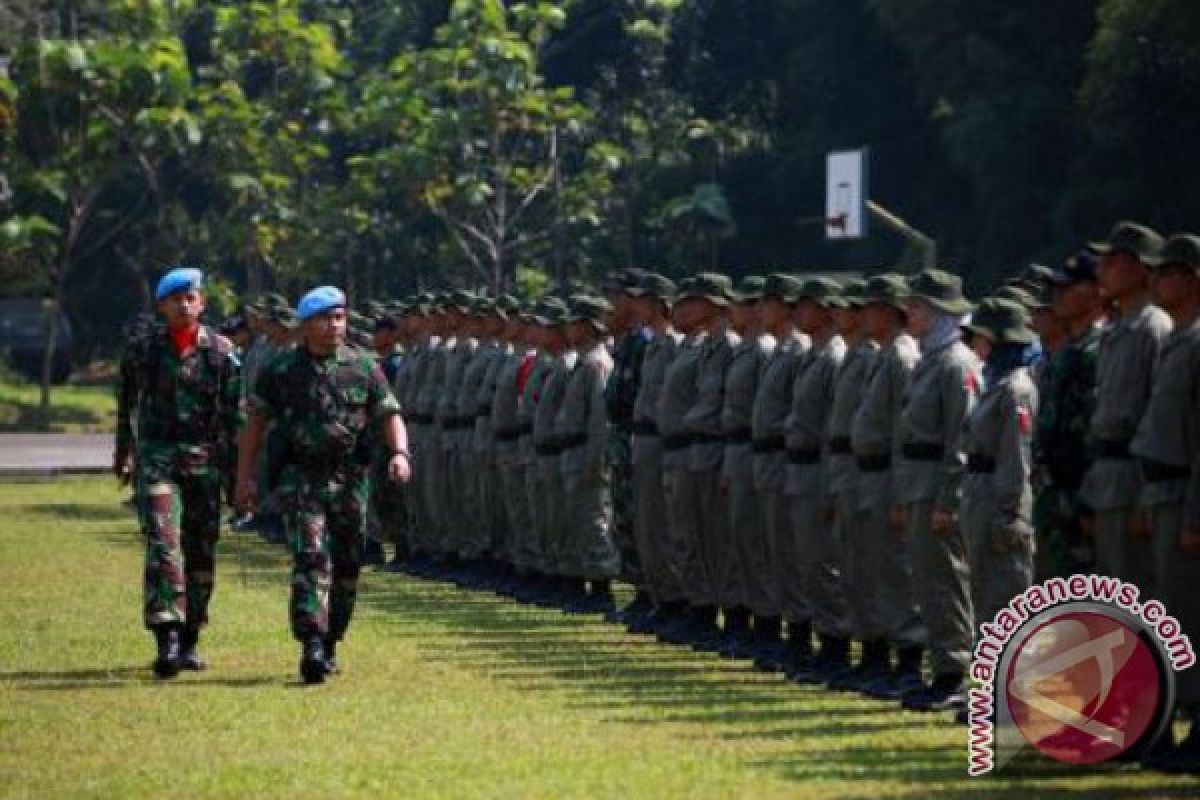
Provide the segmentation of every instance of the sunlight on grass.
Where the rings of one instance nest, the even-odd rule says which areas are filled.
[[[51,431],[65,433],[89,433],[110,432],[115,430],[116,402],[113,387],[104,385],[92,386],[67,385],[51,387]],[[36,423],[40,399],[38,385],[23,383],[0,383],[0,431],[13,431],[32,430]]]
[[[222,541],[212,629],[202,643],[212,669],[162,685],[150,678],[151,639],[139,624],[140,541],[131,518],[107,479],[84,479],[52,483],[0,483],[0,729],[0,797],[299,797],[509,798],[956,797],[978,794],[1028,800],[1072,793],[1163,798],[1184,795],[1195,783],[1127,768],[1083,774],[1047,764],[1025,774],[971,781],[965,775],[964,732],[941,718],[897,712],[886,704],[793,686],[737,663],[656,645],[603,624],[384,573],[367,573],[354,628],[339,655],[345,672],[323,687],[301,688],[296,679],[298,651],[286,628],[287,559],[283,552],[249,536],[227,534]]]

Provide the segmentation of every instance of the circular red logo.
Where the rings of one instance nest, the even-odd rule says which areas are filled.
[[[1033,628],[1024,638],[1014,642],[1005,688],[1014,723],[1028,743],[1053,759],[1074,764],[1095,764],[1116,757],[1136,746],[1159,720],[1162,695],[1162,667],[1154,651],[1135,629],[1113,616],[1097,611],[1070,611],[1057,616]]]

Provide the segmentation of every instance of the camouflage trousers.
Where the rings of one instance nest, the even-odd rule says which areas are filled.
[[[611,480],[610,492],[612,505],[612,536],[620,557],[621,579],[642,589],[643,577],[635,533],[636,508],[634,498],[634,484],[631,440],[628,434],[613,432],[609,438],[608,448]]]
[[[285,524],[293,560],[289,613],[292,633],[299,641],[316,634],[338,642],[343,638],[351,620],[357,597],[357,586],[363,558],[363,547],[367,526],[369,483],[366,469],[361,467],[343,468],[326,475],[305,474],[294,467],[287,467],[280,483],[280,495],[288,501]]]
[[[379,540],[395,544],[401,548],[407,548],[409,543],[408,536],[409,517],[406,488],[390,480],[387,473],[388,456],[384,454],[373,463],[370,478],[370,514],[369,529],[372,535]]]
[[[1085,511],[1078,500],[1078,492],[1046,486],[1038,489],[1035,496],[1033,514],[1037,536],[1035,558],[1036,581],[1041,582],[1053,577],[1069,577],[1074,574],[1086,573],[1095,569],[1090,542],[1084,535],[1080,521]]]
[[[144,621],[147,628],[176,625],[200,628],[208,622],[208,608],[214,590],[216,546],[219,534],[220,492],[220,476],[214,467],[200,467],[181,471],[154,464],[156,460],[139,457],[139,471],[136,487],[141,530],[146,540],[144,575]]]

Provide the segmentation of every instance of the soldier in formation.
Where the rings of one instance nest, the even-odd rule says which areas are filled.
[[[361,319],[347,313],[344,296],[326,288],[306,296],[296,313],[270,294],[247,309],[243,392],[250,415],[239,460],[238,497],[247,507],[274,482],[296,561],[291,615],[305,681],[324,680],[350,619],[370,505],[378,537],[394,549],[390,568],[577,614],[601,614],[631,632],[753,663],[794,681],[896,702],[910,711],[964,711],[966,677],[979,626],[1035,580],[1091,569],[1132,581],[1195,631],[1200,608],[1192,588],[1200,568],[1199,421],[1200,238],[1183,234],[1165,240],[1144,225],[1124,223],[1053,270],[1032,265],[977,304],[965,299],[960,275],[932,268],[910,277],[890,272],[847,283],[779,272],[734,284],[721,273],[699,273],[678,283],[651,270],[619,270],[599,293],[574,284],[533,304],[461,290],[421,294],[401,304],[368,304]],[[1194,727],[1181,743],[1164,740],[1144,760],[1162,770],[1195,771],[1200,763],[1200,694],[1185,673],[1177,700]],[[155,449],[140,434],[158,413],[132,376],[122,381],[122,420],[138,420],[138,455]],[[156,596],[151,622],[190,631],[203,615],[164,611]],[[631,585],[632,601],[618,610],[613,581]],[[127,421],[120,441],[130,454],[134,437]],[[279,453],[261,457],[273,429]]]

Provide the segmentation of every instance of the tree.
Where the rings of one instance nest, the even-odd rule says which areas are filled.
[[[33,38],[18,50],[11,70],[20,91],[16,98],[16,134],[6,152],[7,170],[11,170],[16,200],[8,224],[41,220],[41,235],[28,239],[36,261],[44,265],[48,338],[42,370],[40,412],[42,426],[48,424],[53,356],[57,343],[57,317],[62,312],[66,283],[76,265],[113,244],[158,203],[155,167],[150,154],[192,146],[199,134],[185,105],[190,79],[180,42],[168,35],[138,29],[139,35],[118,35],[81,39],[73,29],[61,38]],[[126,3],[113,12],[135,19],[136,3]]]

